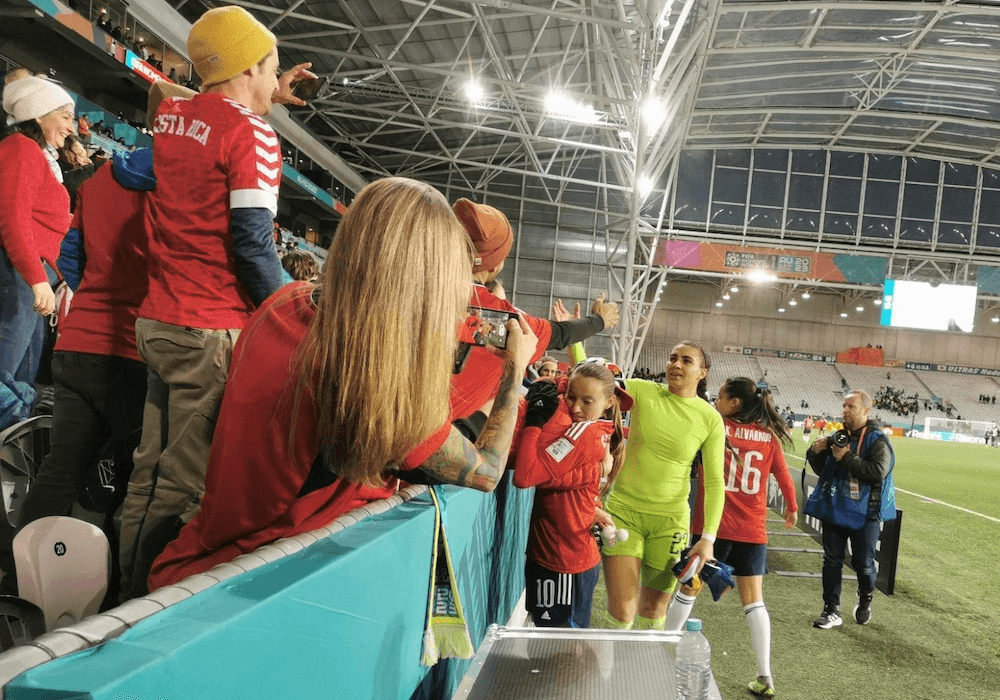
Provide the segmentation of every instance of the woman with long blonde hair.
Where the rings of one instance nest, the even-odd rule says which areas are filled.
[[[251,318],[237,344],[214,438],[201,510],[155,562],[149,580],[151,590],[175,582],[275,540],[321,527],[349,510],[393,493],[399,473],[409,482],[453,483],[489,491],[502,477],[516,418],[516,388],[537,341],[523,320],[509,322],[504,377],[493,409],[476,446],[464,439],[449,423],[449,388],[456,347],[456,327],[465,314],[472,261],[468,237],[443,196],[431,186],[403,178],[388,178],[368,185],[359,194],[339,226],[318,287],[306,282],[289,284],[266,301]]]

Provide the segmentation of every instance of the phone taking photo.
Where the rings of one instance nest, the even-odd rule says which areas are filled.
[[[506,349],[508,335],[506,325],[507,321],[512,318],[517,318],[517,313],[470,306],[468,310],[469,314],[459,329],[459,340],[470,345],[482,347],[488,345],[501,349]]]
[[[292,92],[294,96],[305,101],[310,101],[316,98],[327,82],[329,78],[318,77],[316,78],[305,78],[296,82],[292,86]]]

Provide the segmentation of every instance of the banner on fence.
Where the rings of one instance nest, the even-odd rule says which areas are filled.
[[[893,595],[897,566],[900,534],[903,511],[897,508],[897,516],[895,520],[882,522],[880,535],[876,547],[876,588],[887,595]],[[822,546],[822,522],[801,512],[809,496],[818,483],[818,477],[809,471],[788,467],[797,489],[796,497],[800,508],[799,528],[810,534],[815,541]],[[769,480],[767,504],[769,508],[780,513],[784,513],[785,501],[773,476]],[[850,566],[850,543],[848,542],[848,554],[844,563]]]

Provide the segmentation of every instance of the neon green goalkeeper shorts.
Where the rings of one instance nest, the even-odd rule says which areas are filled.
[[[687,509],[680,513],[666,515],[641,513],[625,509],[608,510],[615,523],[616,528],[628,530],[630,536],[624,542],[620,541],[612,547],[602,547],[603,556],[630,556],[642,560],[641,581],[643,585],[668,594],[673,592],[677,580],[670,568],[680,559],[681,551],[689,545],[689,514]]]

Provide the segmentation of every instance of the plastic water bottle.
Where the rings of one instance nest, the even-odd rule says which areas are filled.
[[[711,674],[710,664],[711,645],[702,632],[702,623],[701,619],[689,618],[677,647],[675,660],[677,696],[678,700],[708,700]]]

